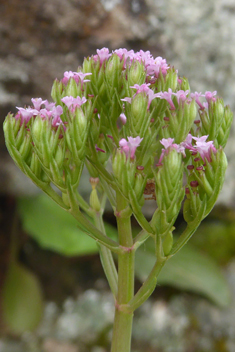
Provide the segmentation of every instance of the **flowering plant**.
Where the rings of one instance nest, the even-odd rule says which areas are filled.
[[[223,149],[227,141],[233,117],[230,108],[218,97],[216,92],[191,93],[187,79],[179,76],[177,71],[160,57],[154,58],[149,52],[118,49],[110,53],[107,48],[103,48],[95,55],[84,59],[83,66],[78,68],[78,72],[66,71],[63,78],[54,82],[52,89],[52,103],[40,98],[32,99],[32,107],[18,108],[16,115],[9,113],[4,124],[4,129],[7,148],[16,164],[33,182],[66,211],[76,218],[80,227],[97,242],[104,270],[115,300],[115,316],[111,352],[129,352],[130,348],[133,313],[151,294],[155,288],[158,275],[165,262],[181,249],[213,207],[223,184],[227,161]],[[136,293],[134,287],[134,264],[135,252],[148,238],[152,238],[152,244],[155,248],[156,262],[144,283]],[[117,219],[118,241],[113,240],[105,232],[102,216],[107,198]],[[78,191],[79,180],[85,164],[90,174],[91,191],[89,204],[85,201]],[[181,209],[182,205],[186,227],[180,237],[174,240],[173,235],[175,221]],[[149,222],[142,212],[142,205],[149,199],[156,199],[157,206]],[[135,217],[141,227],[140,233],[133,238],[131,224],[131,216]],[[118,256],[117,269],[113,257],[113,252]]]

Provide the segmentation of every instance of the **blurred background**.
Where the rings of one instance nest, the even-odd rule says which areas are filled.
[[[235,4],[233,0],[197,0],[191,1],[169,0],[0,0],[0,113],[1,125],[8,111],[16,112],[16,106],[30,105],[32,96],[50,100],[50,89],[55,78],[61,79],[65,70],[75,71],[85,57],[96,53],[96,48],[148,50],[155,56],[161,56],[178,69],[180,75],[188,78],[192,91],[216,91],[235,112]],[[38,189],[16,168],[7,152],[1,128],[0,137],[0,283],[2,318],[0,322],[0,352],[103,352],[108,351],[112,318],[112,302],[94,244],[84,239],[77,243],[77,238],[68,242],[67,232],[75,225],[66,218],[54,229],[60,213],[40,195]],[[176,272],[171,267],[166,270],[154,295],[135,315],[133,352],[235,352],[235,182],[235,133],[234,124],[226,150],[229,163],[225,184],[214,211],[192,239],[188,249],[175,263]],[[137,267],[137,286],[148,272],[148,258],[141,252],[144,271]],[[115,222],[107,210],[106,219],[110,231],[115,237]],[[9,275],[9,264],[13,253],[17,258],[17,266]],[[83,194],[88,195],[90,190],[84,174]],[[45,228],[40,227],[44,218],[46,223]],[[27,310],[33,311],[32,316],[28,315]],[[147,216],[151,204],[146,211]],[[143,334],[143,327],[147,329]]]

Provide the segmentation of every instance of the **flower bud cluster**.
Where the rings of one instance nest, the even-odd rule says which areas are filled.
[[[53,104],[40,98],[32,99],[33,107],[17,108],[19,112],[7,116],[4,127],[7,146],[14,160],[22,170],[37,177],[34,182],[38,183],[40,179],[56,185],[62,192],[66,192],[68,182],[77,188],[83,166],[85,161],[92,176],[105,180],[114,191],[119,190],[129,203],[134,214],[141,209],[144,199],[145,186],[151,181],[155,186],[155,193],[152,198],[157,201],[158,208],[152,219],[152,228],[170,238],[174,222],[180,210],[183,199],[186,193],[184,213],[187,222],[191,222],[197,215],[197,210],[204,204],[203,217],[212,208],[222,184],[226,167],[226,160],[222,149],[226,144],[233,117],[230,108],[224,105],[223,100],[217,96],[217,92],[191,92],[187,79],[179,76],[177,71],[161,57],[154,58],[149,51],[118,49],[111,52],[107,48],[103,48],[94,55],[84,59],[83,65],[75,72],[67,70],[61,80],[56,79],[52,88]],[[187,185],[183,184],[184,174],[187,179]],[[92,204],[96,196],[94,190]]]

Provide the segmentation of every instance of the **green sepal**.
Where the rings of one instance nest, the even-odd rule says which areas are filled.
[[[146,70],[144,64],[141,62],[133,60],[129,68],[127,65],[126,71],[128,84],[129,87],[136,85],[135,84],[141,85],[145,83],[146,79]]]
[[[55,80],[54,80],[51,92],[51,95],[56,104],[57,105],[61,105],[61,100],[63,92],[63,84],[57,79]]]

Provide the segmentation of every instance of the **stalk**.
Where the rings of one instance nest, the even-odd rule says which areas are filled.
[[[115,304],[115,315],[113,332],[111,352],[130,352],[133,315],[133,311],[128,311],[123,309],[123,305],[125,305],[133,298],[134,292],[134,254],[132,233],[131,228],[130,216],[122,215],[122,211],[127,207],[126,201],[122,195],[117,192],[117,211],[116,213],[119,238],[119,244],[124,247],[126,247],[126,251],[118,254],[118,292]]]

